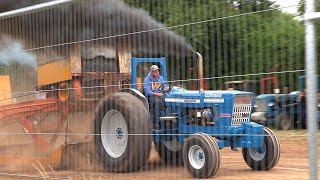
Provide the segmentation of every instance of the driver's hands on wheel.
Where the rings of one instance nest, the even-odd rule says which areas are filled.
[[[164,94],[162,93],[153,93],[154,96],[162,97]]]
[[[165,89],[164,87],[164,92],[169,92],[170,90],[169,86],[168,88],[167,86]]]

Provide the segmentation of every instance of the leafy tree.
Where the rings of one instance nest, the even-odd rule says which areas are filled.
[[[318,44],[317,47],[318,61],[317,59],[318,67],[318,73],[320,73],[319,71],[320,67],[320,63],[319,59],[320,53],[320,29],[319,22],[317,22],[316,25],[316,34],[317,38],[316,36],[317,44]],[[305,0],[300,0],[299,5],[298,12],[300,16],[304,16],[303,15],[305,12]],[[320,0],[315,0],[315,9],[318,13],[320,10]]]
[[[267,10],[271,8],[275,8],[279,6],[275,4],[275,1],[263,0],[229,0],[228,2],[235,7],[241,11],[239,12],[245,12],[243,13],[250,12],[255,12],[260,11]]]
[[[205,68],[205,77],[216,77],[276,71],[296,70],[304,68],[304,32],[302,23],[293,19],[293,15],[285,14],[278,10],[273,10],[260,12],[256,12],[276,7],[272,1],[253,0],[249,1],[241,0],[231,0],[227,1],[213,0],[165,0],[161,1],[153,0],[125,0],[129,5],[146,10],[154,18],[169,27],[179,25],[181,26],[169,29],[185,37],[195,50],[201,52],[204,58]],[[247,77],[216,79],[210,81],[210,88],[221,88],[224,81],[239,79],[251,79],[260,78],[266,76],[247,76]],[[296,82],[296,74],[292,75],[284,74],[282,80],[283,86],[288,85],[291,91],[297,88],[294,84],[288,82]],[[172,71],[186,74],[175,77],[188,77],[188,72],[181,72],[181,67],[176,65]],[[184,64],[180,62],[180,66],[190,67],[194,62]]]

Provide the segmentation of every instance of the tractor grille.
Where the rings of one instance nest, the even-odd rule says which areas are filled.
[[[248,122],[250,121],[250,117],[252,106],[252,96],[250,95],[239,95],[235,97],[235,101],[233,109],[231,126],[239,126],[244,122]]]
[[[252,108],[251,105],[238,105],[233,107],[232,121],[231,125],[234,126],[238,126],[242,124],[244,122],[248,122],[250,121],[250,117],[251,109]]]
[[[267,110],[267,106],[266,101],[265,99],[256,99],[255,102],[255,109],[256,107],[255,111],[258,112],[266,111]]]

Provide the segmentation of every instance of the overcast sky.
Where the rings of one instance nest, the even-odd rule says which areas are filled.
[[[291,14],[296,14],[297,12],[297,6],[300,0],[272,0],[275,1],[279,6],[280,4],[280,6],[284,12],[293,13]],[[7,4],[17,4],[18,1],[22,1],[20,0],[0,0],[0,7],[2,6],[5,6]],[[289,7],[288,9],[288,6],[296,6],[294,7]],[[48,1],[46,0],[41,0],[44,1]],[[1,12],[1,8],[0,8],[0,12]],[[1,7],[3,8],[5,7]]]
[[[299,0],[275,0],[275,2],[283,8],[281,9],[285,12],[292,13],[292,14],[296,14],[297,12],[297,11]],[[296,6],[294,7],[290,7],[288,6]],[[285,8],[288,7],[289,7],[289,8]]]

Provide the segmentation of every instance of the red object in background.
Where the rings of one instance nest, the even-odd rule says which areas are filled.
[[[83,94],[80,81],[77,79],[76,79],[72,82],[73,84],[73,88],[76,88],[74,89],[76,97],[78,99],[80,99],[83,95]]]
[[[191,89],[189,90],[197,90],[196,87],[196,83],[198,83],[198,80],[190,80],[189,83],[190,83],[190,87]],[[205,80],[203,80],[203,86],[204,90],[207,90],[207,81]],[[192,74],[194,69],[195,68],[188,68],[188,71]]]
[[[261,88],[260,91],[261,89],[261,94],[272,94],[275,92],[269,92],[267,86],[268,88],[268,83],[270,83],[270,81],[273,85],[273,89],[278,89],[279,91],[279,82],[278,77],[274,76],[271,77],[263,78],[260,79]]]
[[[190,86],[191,90],[195,90],[195,82],[192,80],[190,80]]]
[[[207,82],[208,81],[204,80],[203,81],[204,90],[208,90],[207,86]]]
[[[189,90],[198,90],[196,88],[196,84],[199,82],[196,80],[192,80],[188,81],[190,82],[190,87],[191,89]],[[207,81],[205,80],[203,80],[203,84],[204,90],[205,90],[209,89],[207,87]]]

